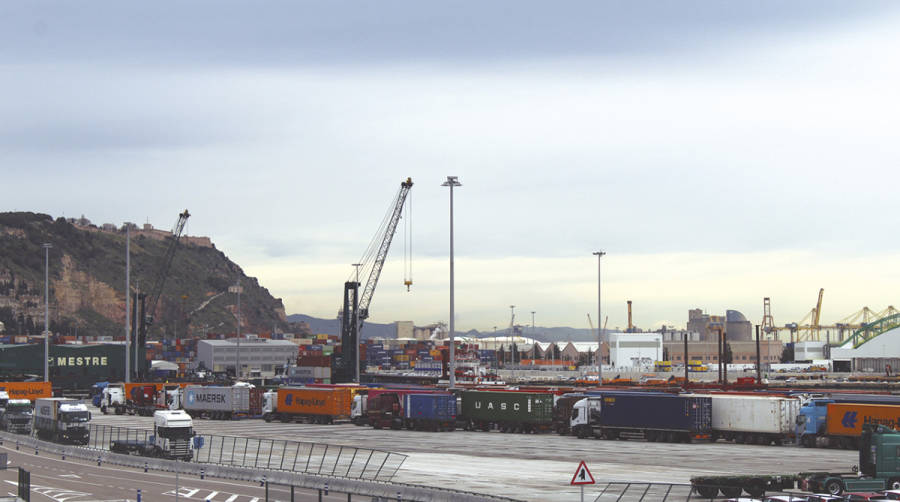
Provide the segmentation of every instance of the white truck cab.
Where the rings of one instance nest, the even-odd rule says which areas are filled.
[[[101,413],[106,414],[111,411],[118,415],[123,414],[126,408],[126,403],[124,385],[120,384],[110,384],[102,390],[102,395],[100,405]]]
[[[570,428],[573,434],[579,437],[590,437],[593,433],[591,419],[592,414],[599,414],[602,406],[602,399],[598,398],[585,398],[578,401],[573,405],[570,420]]]
[[[363,425],[367,423],[367,395],[360,394],[356,394],[353,398],[350,415],[351,422],[357,425]]]
[[[161,410],[154,413],[154,432],[151,440],[155,450],[162,456],[169,458],[176,458],[190,461],[193,457],[193,439],[195,435],[191,416],[182,410]]]
[[[263,402],[262,409],[263,417],[267,422],[271,422],[274,416],[277,411],[277,391],[270,390],[263,394]]]

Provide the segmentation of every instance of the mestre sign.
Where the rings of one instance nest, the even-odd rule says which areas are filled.
[[[73,366],[77,367],[88,366],[108,366],[108,356],[69,356],[67,357],[50,357],[50,364],[58,367]]]

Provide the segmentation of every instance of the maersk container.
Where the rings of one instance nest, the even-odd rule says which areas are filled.
[[[509,391],[462,391],[461,396],[461,418],[466,428],[488,430],[493,426],[504,432],[511,431],[529,432],[549,429],[552,425],[554,396],[549,393],[540,393]]]
[[[250,414],[250,396],[251,388],[244,386],[227,387],[223,386],[186,386],[184,390],[185,399],[183,407],[192,417],[207,416],[214,419],[229,419],[239,416]]]
[[[712,401],[712,426],[714,439],[720,438],[740,443],[779,444],[794,437],[800,403],[798,399],[778,396],[750,396],[744,395],[710,394]]]
[[[594,391],[588,391],[584,393],[594,399],[601,398],[600,415],[590,419],[596,436],[602,434],[610,438],[618,437],[620,433],[636,432],[643,433],[648,440],[674,441],[707,438],[711,435],[712,409],[711,397],[696,395],[680,395],[656,392]]]

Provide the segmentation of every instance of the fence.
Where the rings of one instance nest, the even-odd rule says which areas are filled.
[[[635,482],[611,482],[604,484],[599,482],[593,490],[600,489],[600,493],[593,502],[703,502],[716,501],[720,502],[735,501],[742,501],[751,502],[757,500],[762,500],[770,496],[779,496],[784,500],[805,500],[807,494],[795,492],[765,491],[764,497],[744,498],[738,497],[750,497],[745,494],[732,497],[719,496],[711,498],[702,496],[693,491],[691,484],[661,483]]]
[[[194,450],[193,462],[239,467],[282,471],[380,481],[390,481],[405,461],[406,455],[386,451],[318,443],[213,435],[198,435],[194,442],[202,446]],[[109,451],[111,442],[124,440],[139,441],[148,441],[152,431],[131,428],[91,424],[89,448]]]

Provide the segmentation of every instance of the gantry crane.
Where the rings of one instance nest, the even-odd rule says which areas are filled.
[[[180,237],[188,218],[191,216],[186,209],[178,218],[170,236],[171,240],[161,262],[154,285],[149,294],[149,302],[145,304],[146,294],[138,292],[133,293],[133,301],[132,332],[137,334],[137,343],[134,350],[145,346],[147,338],[147,331],[154,321],[155,311],[177,248]],[[135,368],[139,378],[142,372],[139,368]],[[135,330],[134,324],[138,325]]]
[[[333,365],[334,373],[332,380],[336,383],[359,382],[359,365],[358,350],[359,336],[365,319],[369,318],[369,309],[387,254],[400,219],[405,200],[413,184],[411,178],[407,178],[401,185],[392,205],[363,257],[356,266],[356,275],[354,279],[346,281],[344,285],[343,305],[341,311],[341,355],[336,357]],[[360,266],[364,273],[368,272],[368,277],[361,296],[359,294],[359,276]],[[404,284],[408,287],[411,283],[411,279],[405,279]]]

